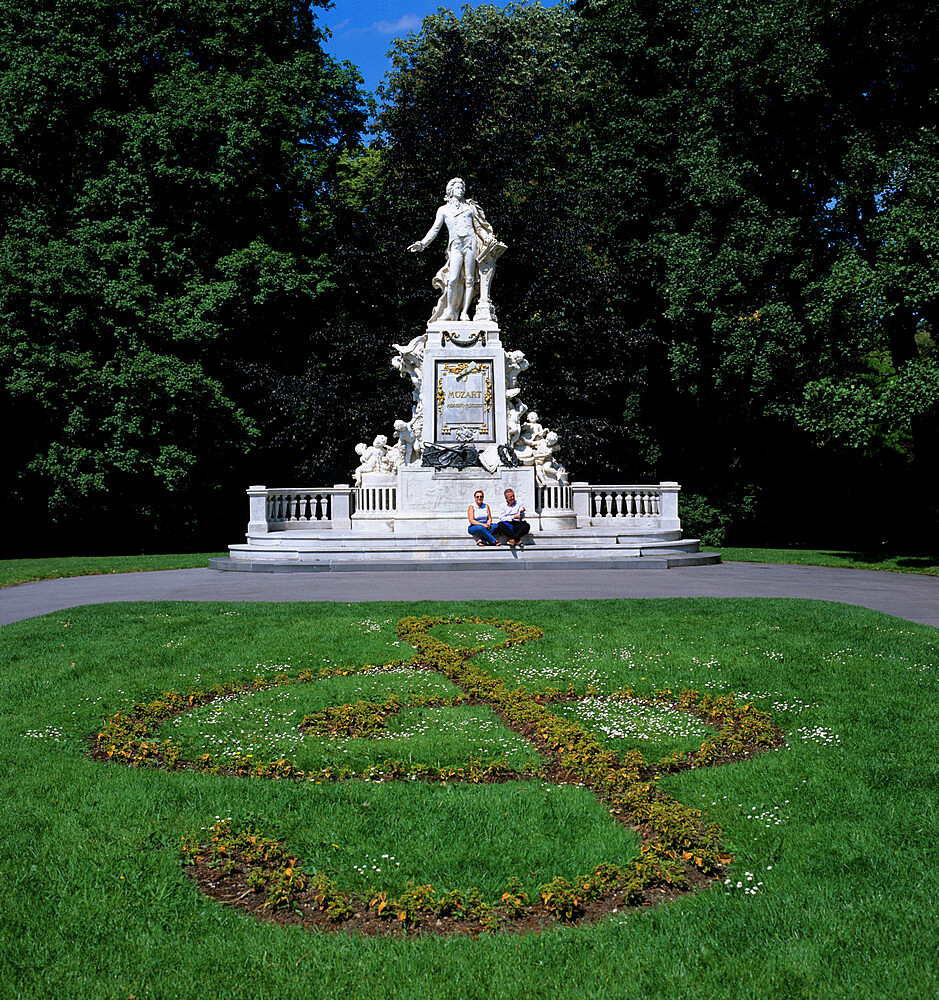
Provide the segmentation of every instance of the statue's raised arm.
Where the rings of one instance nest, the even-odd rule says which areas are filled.
[[[448,234],[446,262],[434,278],[433,284],[440,292],[440,297],[429,321],[471,321],[469,309],[475,296],[480,295],[474,317],[476,321],[497,321],[489,296],[496,261],[508,247],[497,239],[480,206],[466,196],[465,184],[461,178],[453,178],[447,183],[445,203],[438,210],[433,224],[423,239],[409,245],[408,251],[421,252],[432,242],[446,223]]]
[[[422,240],[413,243],[407,248],[412,252],[418,252],[422,251],[432,242],[439,232],[445,220],[445,215],[444,208],[442,205],[438,210],[433,224],[428,232]]]

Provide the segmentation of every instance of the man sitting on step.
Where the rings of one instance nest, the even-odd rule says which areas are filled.
[[[530,531],[530,524],[524,519],[525,509],[516,499],[514,492],[510,487],[504,491],[505,502],[503,507],[496,516],[497,523],[492,530],[495,535],[501,534],[507,537],[509,547],[519,547],[524,536]]]

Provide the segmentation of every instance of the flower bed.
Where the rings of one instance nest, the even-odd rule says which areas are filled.
[[[704,822],[700,811],[672,799],[656,783],[661,775],[741,759],[784,742],[767,714],[731,697],[661,689],[646,697],[627,687],[607,697],[625,702],[664,706],[693,715],[714,729],[696,749],[650,762],[636,749],[619,756],[578,722],[551,711],[550,704],[576,696],[554,689],[533,692],[510,685],[470,662],[483,648],[491,652],[541,638],[540,629],[517,622],[469,617],[407,617],[398,622],[397,636],[417,649],[414,658],[383,665],[438,670],[462,690],[455,698],[418,697],[405,702],[393,695],[383,703],[361,701],[329,708],[304,718],[305,730],[322,735],[368,738],[381,733],[386,718],[409,704],[476,704],[489,706],[512,729],[529,740],[548,763],[517,772],[504,761],[472,761],[465,767],[442,769],[390,760],[359,774],[340,767],[306,772],[285,759],[263,761],[248,755],[221,764],[208,754],[186,761],[174,741],[154,739],[154,732],[165,720],[217,699],[262,688],[375,669],[371,664],[220,684],[206,691],[169,692],[111,717],[92,741],[96,759],[169,769],[191,768],[222,775],[314,782],[360,779],[492,782],[535,777],[588,787],[606,805],[613,820],[637,830],[642,840],[639,858],[624,865],[606,863],[575,879],[557,878],[541,886],[536,899],[528,899],[517,878],[510,878],[499,901],[483,901],[476,890],[439,892],[432,886],[413,883],[394,897],[375,889],[360,897],[343,890],[324,871],[309,875],[287,846],[251,827],[234,828],[230,820],[219,820],[209,828],[209,840],[188,834],[183,840],[183,856],[201,887],[213,897],[274,919],[323,927],[353,926],[370,933],[415,930],[438,933],[541,927],[547,922],[592,919],[621,908],[655,904],[681,892],[719,881],[731,859],[721,847],[719,827]],[[432,629],[444,623],[483,625],[500,629],[507,637],[495,646],[455,647],[432,636]]]

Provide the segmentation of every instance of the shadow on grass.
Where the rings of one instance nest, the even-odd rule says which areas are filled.
[[[721,546],[717,551],[721,551],[724,562],[765,562],[778,564],[809,565],[843,568],[851,568],[939,576],[939,553],[931,552],[914,553],[879,550],[820,550],[789,548],[770,548]]]
[[[828,557],[843,560],[858,564],[864,564],[868,567],[888,569],[901,568],[919,572],[935,572],[939,567],[939,554],[900,554],[871,551],[833,551],[822,553]]]

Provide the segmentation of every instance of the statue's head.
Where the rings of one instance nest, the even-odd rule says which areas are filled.
[[[465,195],[466,187],[462,178],[454,177],[447,183],[446,190],[446,194],[447,198],[455,197],[460,198]],[[457,189],[459,189],[459,193],[457,193]]]

